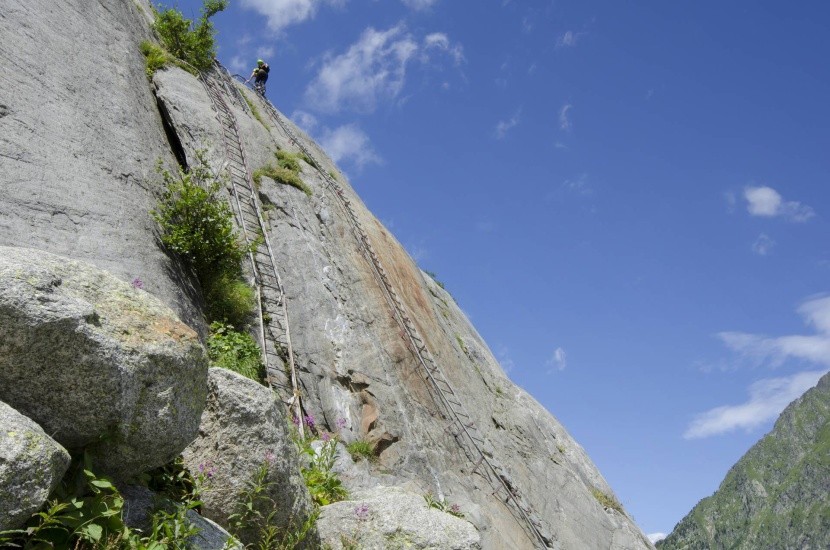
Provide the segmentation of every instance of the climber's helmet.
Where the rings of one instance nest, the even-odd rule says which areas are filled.
[[[264,61],[261,59],[260,58],[257,62],[257,64],[260,68],[263,64],[264,66]]]

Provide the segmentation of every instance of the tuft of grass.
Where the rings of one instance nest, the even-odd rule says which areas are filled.
[[[436,274],[433,272],[426,270],[424,270],[424,274],[425,273],[442,289],[446,290],[445,285],[438,279]]]
[[[267,129],[268,127],[257,107],[255,103],[250,100],[246,92],[242,89],[242,94],[251,112],[255,119]]]
[[[210,325],[211,332],[207,342],[208,356],[214,365],[231,370],[258,382],[262,383],[265,376],[265,368],[261,360],[261,350],[254,340],[249,334],[237,331],[231,325],[215,322]]]
[[[612,509],[617,511],[621,513],[623,512],[622,505],[612,496],[608,495],[596,488],[592,486],[591,491],[593,495],[596,499],[603,507]]]
[[[150,79],[155,72],[172,62],[172,56],[157,44],[146,40],[141,42],[140,49],[145,58],[145,72]]]
[[[281,149],[276,151],[275,155],[277,159],[278,166],[289,170],[298,174],[301,172],[301,167],[299,161],[302,157],[298,154],[293,154]]]
[[[276,181],[296,188],[302,191],[308,196],[312,196],[313,192],[301,179],[298,174],[286,168],[270,165],[266,165],[256,170],[253,174],[253,178],[256,185],[259,186],[262,176],[265,176]]]
[[[357,440],[346,445],[347,450],[354,461],[365,460],[373,461],[377,460],[377,457],[372,446],[369,442],[362,440]]]

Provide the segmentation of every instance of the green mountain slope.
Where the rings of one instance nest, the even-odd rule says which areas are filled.
[[[830,374],[825,374],[817,385],[787,407],[777,421],[772,431],[751,448],[731,469],[717,491],[710,497],[701,500],[664,541],[657,544],[658,549],[745,549],[749,550],[770,549],[830,549]]]

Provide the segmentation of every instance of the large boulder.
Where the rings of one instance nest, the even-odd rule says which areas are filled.
[[[157,298],[91,265],[32,249],[0,247],[0,370],[0,398],[40,424],[57,441],[70,450],[86,448],[100,470],[121,480],[170,461],[196,436],[206,394],[207,358],[195,332],[179,321],[175,314]]]
[[[70,457],[67,451],[51,438],[33,421],[0,400],[0,531],[18,527],[34,512],[41,507],[69,467]]]
[[[291,438],[286,420],[279,401],[271,390],[234,372],[220,368],[210,368],[208,379],[208,397],[197,439],[183,452],[185,463],[192,472],[201,472],[207,477],[201,496],[203,515],[223,525],[227,525],[229,516],[237,511],[241,495],[261,467],[267,468],[265,497],[271,502],[261,502],[260,510],[265,516],[273,512],[272,523],[280,528],[291,530],[300,526],[311,511],[310,499],[299,469],[299,457]],[[237,533],[244,542],[253,542],[256,533]]]
[[[476,550],[481,548],[479,533],[472,524],[461,518],[428,506],[423,497],[398,487],[379,487],[355,494],[352,499],[324,506],[317,525],[322,542],[335,550],[357,547],[367,550],[384,549]]]

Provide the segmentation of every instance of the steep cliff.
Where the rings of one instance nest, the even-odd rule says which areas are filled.
[[[776,422],[773,430],[758,442],[732,467],[716,492],[699,503],[657,547],[664,549],[721,548],[748,549],[822,549],[830,547],[830,412],[830,373],[821,378],[817,385],[787,407]]]
[[[541,405],[507,378],[495,358],[449,294],[422,273],[394,237],[372,216],[325,153],[310,139],[256,95],[240,87],[219,70],[209,75],[236,127],[234,132],[250,171],[274,161],[274,151],[310,152],[315,166],[302,160],[301,180],[311,193],[262,177],[255,199],[266,222],[266,236],[286,292],[292,344],[304,406],[319,424],[333,430],[337,419],[346,419],[341,434],[346,441],[365,440],[371,444],[379,460],[345,478],[351,491],[396,485],[421,494],[429,492],[457,503],[480,533],[483,548],[573,548],[651,548],[649,543],[613,497],[613,491],[582,449]],[[201,80],[178,68],[161,69],[148,84],[137,43],[149,36],[146,6],[129,0],[70,1],[58,3],[38,0],[0,12],[0,102],[0,186],[0,244],[38,248],[90,261],[128,281],[140,276],[147,289],[178,311],[186,322],[200,329],[199,299],[187,275],[159,249],[149,214],[161,185],[152,171],[156,161],[192,163],[200,148],[216,172],[233,170],[227,126],[220,123],[216,102]],[[427,350],[435,365],[424,363],[416,348]],[[246,94],[260,116],[256,116],[240,94]]]

